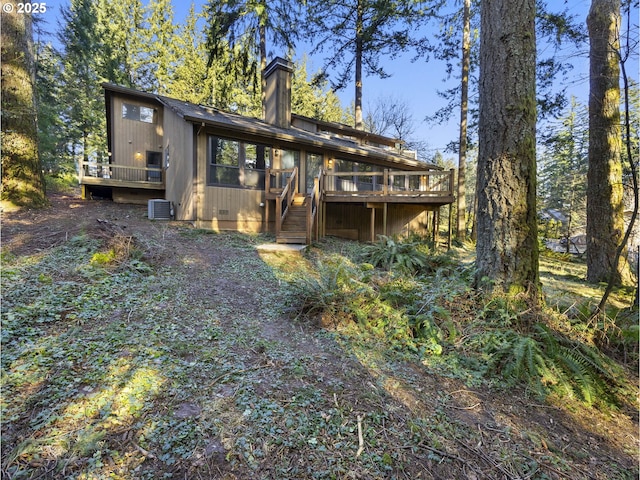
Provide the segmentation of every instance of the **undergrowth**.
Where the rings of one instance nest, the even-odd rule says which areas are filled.
[[[571,336],[573,321],[556,317],[537,317],[520,327],[522,313],[519,306],[498,298],[486,303],[470,287],[474,268],[460,264],[453,255],[438,255],[421,245],[426,260],[413,271],[375,267],[358,243],[327,240],[306,256],[292,257],[257,252],[254,245],[264,238],[157,225],[141,235],[131,228],[117,230],[112,223],[91,223],[86,232],[45,250],[33,249],[27,254],[3,248],[2,263],[2,478],[134,478],[138,479],[179,478],[297,479],[304,478],[457,478],[463,471],[470,478],[584,478],[584,465],[593,466],[597,478],[637,478],[631,439],[617,447],[611,433],[596,453],[588,441],[599,426],[585,429],[544,406],[531,406],[521,395],[493,397],[488,388],[464,388],[466,384],[491,383],[499,388],[537,382],[545,392],[561,388],[539,375],[538,368],[562,368],[548,359],[551,349],[581,350],[589,335]],[[287,302],[296,307],[298,317],[319,319],[334,332],[308,327],[285,316]],[[575,363],[589,361],[590,349],[583,350]],[[606,364],[598,379],[618,371]],[[611,383],[594,387],[611,391]],[[537,324],[548,327],[548,333],[533,327]],[[570,395],[584,396],[572,386]]]
[[[587,405],[614,406],[631,402],[632,389],[626,379],[625,368],[604,353],[593,338],[612,338],[613,328],[608,334],[598,325],[589,325],[550,309],[533,312],[518,301],[499,296],[488,299],[478,296],[472,288],[473,267],[460,265],[452,255],[434,252],[417,239],[403,241],[381,235],[378,242],[364,246],[348,257],[335,253],[315,258],[315,275],[306,273],[291,282],[298,315],[319,319],[322,325],[339,329],[345,323],[355,323],[362,334],[385,340],[392,349],[419,357],[424,363],[474,383],[487,383],[499,388],[523,385],[536,395],[543,397],[551,393],[557,396],[575,398]],[[637,337],[619,333],[628,349],[637,349]]]

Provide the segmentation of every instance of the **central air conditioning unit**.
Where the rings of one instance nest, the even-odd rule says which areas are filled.
[[[172,215],[171,202],[167,200],[161,199],[152,199],[148,201],[148,218],[151,220],[170,220]]]

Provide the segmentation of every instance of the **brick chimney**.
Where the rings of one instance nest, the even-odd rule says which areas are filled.
[[[291,81],[293,70],[293,65],[290,61],[277,56],[266,68],[263,73],[266,83],[266,90],[265,121],[273,125],[284,128],[289,128],[291,124]]]

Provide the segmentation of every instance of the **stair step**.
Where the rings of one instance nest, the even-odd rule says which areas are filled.
[[[284,221],[281,227],[281,230],[276,239],[276,243],[302,244],[306,244],[307,210],[306,202],[308,198],[303,194],[296,194],[293,199],[292,203],[289,207]]]
[[[281,234],[276,238],[276,243],[289,243],[302,244],[306,244],[306,235],[302,234],[298,235],[298,234],[293,235],[291,234],[287,234],[285,235]]]
[[[306,202],[307,197],[303,194],[296,194],[294,197],[293,201],[293,205],[304,205]]]
[[[287,224],[292,223],[306,225],[306,217],[302,217],[290,216],[289,217],[285,219],[284,224]]]

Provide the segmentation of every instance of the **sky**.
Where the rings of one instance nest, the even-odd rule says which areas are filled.
[[[441,151],[446,158],[454,158],[454,154],[443,152],[449,142],[458,140],[459,113],[455,112],[449,122],[443,125],[429,124],[423,120],[447,103],[436,93],[456,85],[457,80],[453,79],[446,81],[445,65],[433,60],[426,61],[422,59],[412,62],[413,53],[408,53],[398,58],[384,60],[384,67],[391,76],[385,79],[366,77],[363,81],[363,104],[366,114],[367,104],[373,104],[377,98],[393,98],[408,105],[415,122],[414,138],[427,142],[429,154]],[[586,45],[584,51],[576,53],[573,48],[557,53],[561,57],[571,61],[574,67],[566,80],[567,94],[576,96],[579,102],[586,105],[588,97],[588,53]],[[586,18],[590,5],[590,0],[547,0],[548,7],[555,12],[565,11],[576,16],[576,21],[583,25],[586,33]],[[46,2],[47,11],[41,15],[47,23],[45,28],[55,31],[59,22],[61,5],[68,5],[69,0],[50,0]],[[188,12],[191,2],[184,0],[173,0],[175,23],[182,23]],[[354,101],[354,87],[352,83],[338,93],[344,108],[348,106]],[[318,71],[323,65],[323,56],[308,56],[307,70],[310,74]],[[638,79],[638,57],[626,70],[633,78]],[[295,57],[300,58],[312,49],[311,45],[299,45]],[[193,0],[198,12],[207,0]],[[273,55],[284,56],[287,52],[273,51]],[[634,17],[636,25],[638,16],[636,11]],[[552,54],[543,50],[542,54]]]

